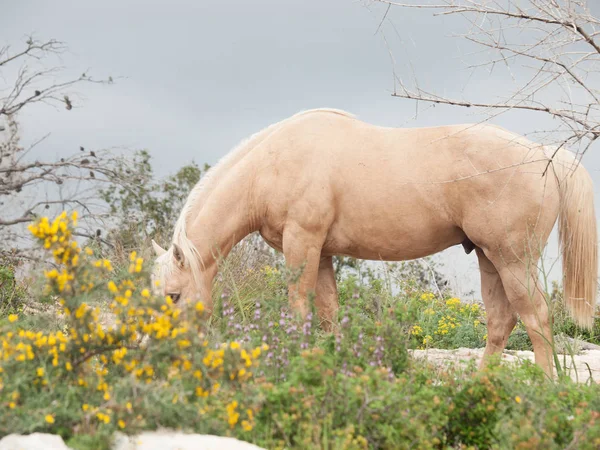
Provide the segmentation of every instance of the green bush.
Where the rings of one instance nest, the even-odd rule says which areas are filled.
[[[379,286],[372,289],[348,280],[341,288],[344,300],[339,312],[339,328],[331,335],[318,330],[314,313],[300,321],[289,311],[283,287],[288,274],[271,266],[250,274],[264,288],[246,289],[229,285],[240,277],[224,277],[218,290],[220,313],[207,321],[201,302],[173,305],[170,300],[151,296],[141,257],[132,253],[120,267],[73,242],[71,231],[75,218],[64,214],[52,222],[43,218],[30,228],[60,266],[45,273],[50,291],[59,298],[63,326],[58,329],[24,327],[24,315],[11,313],[0,330],[0,435],[41,431],[61,434],[73,448],[107,448],[115,430],[131,433],[163,427],[193,432],[232,436],[271,449],[466,449],[503,448],[594,449],[600,446],[600,389],[597,384],[575,384],[569,380],[549,381],[535,364],[493,365],[479,372],[472,366],[441,369],[409,358],[408,346],[422,346],[426,331],[442,345],[450,346],[483,339],[483,313],[477,308],[453,298],[441,298],[412,290],[393,295]]]
[[[99,192],[100,197],[108,206],[112,217],[117,218],[117,222],[110,224],[109,238],[112,242],[129,250],[136,248],[150,237],[169,236],[177,216],[181,210],[190,191],[200,179],[201,175],[210,168],[206,164],[202,170],[194,162],[181,168],[174,174],[161,181],[155,181],[150,155],[147,151],[143,150],[135,153],[131,164],[120,161],[116,162],[114,178],[122,180],[133,180],[133,183],[123,184],[114,183]]]
[[[15,267],[6,260],[0,260],[0,321],[8,315],[20,312],[23,308],[24,302],[26,298],[26,289],[18,283],[15,274]]]

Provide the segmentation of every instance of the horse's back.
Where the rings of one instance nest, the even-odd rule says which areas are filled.
[[[332,253],[344,248],[356,248],[354,256],[371,258],[378,256],[390,259],[402,249],[403,259],[430,254],[461,242],[468,227],[483,231],[492,224],[518,222],[536,216],[545,200],[549,209],[556,210],[553,181],[544,180],[543,173],[548,161],[542,147],[497,126],[468,124],[422,128],[394,128],[372,125],[349,115],[328,111],[312,111],[296,117],[274,131],[262,144],[256,157],[260,157],[262,198],[268,198],[268,209],[275,223],[306,220],[308,228],[324,223],[329,229],[328,244]],[[547,222],[555,220],[556,212],[550,211]]]

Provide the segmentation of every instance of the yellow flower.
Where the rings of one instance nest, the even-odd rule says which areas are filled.
[[[420,298],[423,301],[428,302],[426,301],[430,301],[436,296],[432,293],[423,293]]]
[[[519,404],[520,404],[522,400],[521,400],[520,396],[516,396],[515,398],[515,402]]]
[[[82,406],[82,410],[85,412],[86,411],[88,411],[89,407],[89,405],[87,404],[83,404]]]
[[[99,412],[96,415],[99,421],[103,422],[107,425],[110,421],[110,416],[106,414]]]
[[[141,293],[142,297],[146,298],[150,297],[150,291],[147,289],[143,289]]]
[[[195,388],[195,392],[196,396],[201,397],[207,397],[209,393],[209,392],[203,389],[202,387],[198,386]]]
[[[423,330],[422,329],[419,325],[415,325],[412,327],[411,334],[417,336],[422,333]]]
[[[44,374],[44,368],[40,367],[38,369],[37,367],[36,373],[38,377],[42,377]]]
[[[18,320],[18,315],[14,314],[10,314],[8,317],[9,322],[13,323],[14,322]]]
[[[446,301],[446,305],[452,308],[456,309],[461,303],[459,299],[453,297]]]
[[[189,347],[191,344],[189,340],[185,339],[178,341],[178,347],[182,349],[185,348]]]
[[[231,342],[230,347],[233,350],[239,349],[240,348],[240,344],[237,342]]]
[[[112,280],[108,282],[108,288],[110,292],[114,293],[118,292],[118,289],[115,283]]]
[[[238,402],[234,400],[234,401],[227,405],[226,409],[228,414],[228,422],[231,428],[238,422],[240,414],[235,410],[238,406]]]
[[[124,429],[126,425],[124,421],[120,419],[118,422],[118,424],[119,428]]]
[[[49,414],[45,416],[45,421],[50,424],[53,424],[55,421],[54,416]]]

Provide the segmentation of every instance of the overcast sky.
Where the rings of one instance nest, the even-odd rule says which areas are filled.
[[[393,98],[393,67],[406,80],[414,73],[421,86],[452,97],[462,97],[464,88],[477,95],[501,92],[512,88],[505,72],[465,71],[464,57],[471,50],[463,39],[449,37],[466,29],[460,18],[433,17],[430,11],[392,9],[379,33],[378,28],[386,8],[363,1],[339,0],[237,0],[233,1],[173,0],[113,0],[91,1],[2,0],[0,11],[0,42],[18,46],[29,33],[40,39],[54,38],[65,42],[70,50],[60,61],[72,75],[86,71],[97,78],[111,76],[118,81],[110,86],[85,85],[77,88],[81,96],[74,110],[53,110],[43,106],[28,109],[21,118],[26,143],[52,132],[42,151],[50,155],[71,153],[81,145],[88,148],[119,147],[150,150],[158,175],[171,173],[190,161],[213,164],[242,139],[268,125],[304,109],[323,107],[341,108],[377,125],[413,127],[478,121],[472,111],[439,106],[422,108],[417,116],[414,102]],[[467,257],[458,247],[445,254],[449,275],[470,286],[478,280],[474,254]],[[524,114],[514,114],[498,117],[494,122],[518,133],[528,133],[547,124],[546,118]],[[583,161],[599,186],[599,157],[591,153]]]

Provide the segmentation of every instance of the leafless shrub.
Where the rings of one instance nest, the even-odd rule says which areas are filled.
[[[566,146],[583,155],[600,135],[600,99],[599,83],[600,43],[598,39],[600,20],[591,13],[586,0],[435,0],[428,2],[399,2],[387,0],[375,0],[390,7],[430,9],[435,15],[456,15],[466,19],[468,30],[459,36],[474,44],[476,51],[468,56],[476,61],[467,63],[469,69],[485,69],[491,71],[502,65],[513,78],[515,87],[512,92],[502,92],[502,97],[496,100],[489,93],[484,99],[468,98],[451,98],[437,94],[430,89],[420,87],[416,79],[410,84],[396,76],[395,96],[418,101],[483,109],[489,118],[513,110],[524,110],[556,118],[556,127],[543,133],[559,148]]]
[[[62,107],[71,111],[76,105],[76,93],[71,91],[75,86],[86,83],[112,83],[112,78],[97,80],[84,73],[77,77],[64,79],[64,71],[60,66],[53,64],[55,58],[64,53],[67,47],[55,40],[41,41],[29,38],[14,52],[10,46],[0,47],[0,243],[0,250],[5,252],[15,248],[24,236],[24,224],[43,213],[51,215],[61,209],[78,209],[82,215],[83,223],[88,223],[88,229],[81,229],[77,233],[91,238],[102,239],[91,224],[100,219],[102,203],[98,198],[98,186],[108,183],[117,183],[127,186],[130,182],[122,177],[122,171],[117,171],[116,167],[127,163],[127,158],[118,156],[109,150],[88,150],[82,146],[69,156],[52,159],[31,158],[32,149],[43,145],[47,136],[42,137],[27,148],[21,144],[17,115],[33,105],[41,103],[53,107]]]

